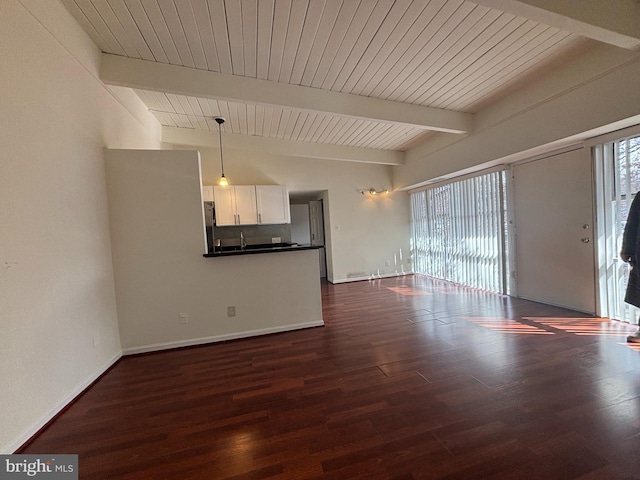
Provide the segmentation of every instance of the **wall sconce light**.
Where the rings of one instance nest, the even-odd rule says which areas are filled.
[[[360,190],[360,194],[364,196],[366,192],[367,193],[373,196],[378,195],[384,194],[388,194],[389,190],[387,189],[377,190],[373,188],[366,190]]]

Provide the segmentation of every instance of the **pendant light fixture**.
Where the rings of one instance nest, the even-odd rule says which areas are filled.
[[[218,185],[223,186],[227,186],[229,183],[224,173],[223,155],[222,144],[221,127],[225,120],[223,117],[215,117],[215,121],[218,123],[219,137],[220,156],[221,168],[221,176],[218,182]]]

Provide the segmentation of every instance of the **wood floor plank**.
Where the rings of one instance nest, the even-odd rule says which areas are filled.
[[[81,479],[422,479],[640,479],[640,349],[623,341],[633,327],[565,309],[464,288],[418,275],[334,285],[322,283],[324,327],[141,355],[125,357],[18,453],[78,453]]]

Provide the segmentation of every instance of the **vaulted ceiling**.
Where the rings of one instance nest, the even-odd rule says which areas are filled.
[[[589,38],[634,50],[640,46],[639,21],[640,4],[635,0],[613,0],[618,7],[613,14],[598,0],[575,0],[557,3],[551,0],[480,0],[474,3],[460,0],[60,0],[104,53],[101,75],[104,83],[131,87],[168,132],[177,129],[216,131],[215,116],[225,117],[224,131],[228,133],[346,147],[401,151],[424,140],[432,132],[465,133],[473,128],[473,114],[587,45]]]

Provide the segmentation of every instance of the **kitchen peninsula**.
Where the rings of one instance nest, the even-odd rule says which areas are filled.
[[[274,333],[323,325],[318,252],[310,248],[291,245],[249,255],[250,248],[233,255],[216,255],[216,260],[202,257],[209,251],[207,244],[199,154],[195,151],[108,150],[105,154],[116,304],[122,348],[124,355]],[[254,226],[223,226],[229,230],[226,245],[240,244],[240,231],[250,247],[260,243],[291,243],[290,238],[268,229],[268,240],[259,240],[265,234]]]
[[[303,250],[317,250],[323,247],[310,245],[301,245],[288,243],[290,244],[275,244],[269,245],[265,244],[255,245],[250,245],[243,248],[239,247],[233,247],[219,251],[204,254],[204,257],[221,257],[254,254],[298,251]]]

